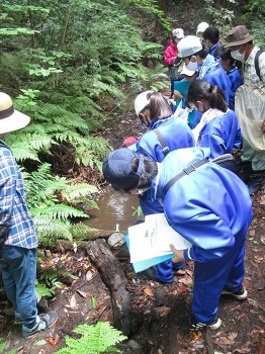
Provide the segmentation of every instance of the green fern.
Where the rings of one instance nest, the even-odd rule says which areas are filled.
[[[5,351],[4,352],[7,343],[6,341],[1,343],[0,344],[0,353],[12,354],[16,354],[17,350],[16,349]]]
[[[23,174],[28,205],[33,216],[40,242],[46,245],[54,244],[55,240],[59,238],[64,238],[72,241],[75,237],[80,239],[87,238],[91,235],[91,228],[85,225],[81,228],[70,220],[82,218],[86,219],[90,217],[76,205],[82,203],[91,207],[98,208],[96,202],[88,198],[92,194],[97,192],[97,188],[88,184],[82,183],[79,190],[78,185],[73,184],[65,178],[51,175],[50,166],[48,163],[40,165],[38,169],[30,174],[24,171]]]
[[[81,335],[80,339],[74,339],[66,336],[67,347],[63,348],[56,352],[56,354],[93,354],[114,353],[114,352],[118,353],[121,351],[114,345],[127,339],[120,331],[116,329],[107,322],[99,322],[95,325],[90,325],[86,324],[80,325],[74,329],[74,333]]]

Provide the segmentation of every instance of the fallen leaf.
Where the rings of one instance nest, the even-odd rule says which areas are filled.
[[[84,298],[88,297],[87,296],[87,295],[84,291],[78,290],[77,289],[77,293]]]
[[[48,338],[47,341],[50,345],[54,346],[58,344],[60,340],[60,338],[58,334],[56,334],[54,338],[52,337]]]
[[[93,274],[89,269],[86,274],[86,280],[89,281],[92,279],[93,275]]]
[[[46,341],[44,340],[40,340],[34,343],[34,347],[35,345],[38,346],[46,345]]]
[[[144,293],[148,296],[154,296],[154,294],[151,288],[148,287],[144,289]]]
[[[75,311],[78,310],[78,306],[75,295],[73,295],[70,300],[70,308]]]

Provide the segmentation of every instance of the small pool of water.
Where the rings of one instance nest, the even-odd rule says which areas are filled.
[[[105,230],[116,230],[116,224],[119,224],[119,229],[123,232],[127,231],[127,228],[133,224],[137,221],[137,217],[132,215],[135,210],[139,204],[138,196],[133,194],[127,194],[123,193],[113,190],[112,189],[109,193],[105,194],[99,202],[98,201],[99,210],[95,209],[89,213],[91,218],[84,223],[93,228]]]

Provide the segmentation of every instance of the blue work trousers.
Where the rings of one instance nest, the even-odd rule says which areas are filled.
[[[235,243],[233,247],[231,247],[223,257],[203,263],[195,262],[194,271],[194,281],[192,305],[192,312],[197,321],[208,324],[214,321],[218,311],[219,300],[223,289],[226,289],[233,292],[239,291],[242,285],[245,273],[244,261],[245,251],[245,241],[247,232],[247,228],[236,235],[235,236]]]
[[[36,273],[36,249],[27,249],[14,246],[5,245],[1,247],[0,258],[0,265],[2,272],[2,278],[3,284],[7,297],[14,307],[17,316],[22,320],[23,324],[30,328],[35,324],[37,313],[37,302],[35,289]]]

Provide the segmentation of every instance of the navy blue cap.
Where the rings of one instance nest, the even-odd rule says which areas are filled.
[[[123,190],[128,191],[132,189],[137,187],[140,175],[143,170],[143,156],[132,151],[126,148],[120,148],[111,153],[104,159],[102,171],[105,179],[111,184],[114,189],[119,190]],[[136,173],[132,169],[132,164],[134,159],[138,159],[138,165]]]

